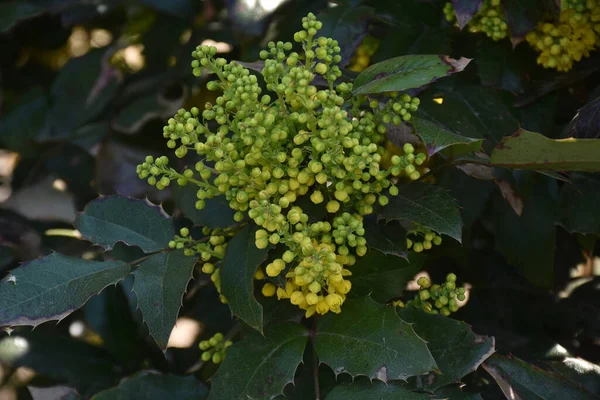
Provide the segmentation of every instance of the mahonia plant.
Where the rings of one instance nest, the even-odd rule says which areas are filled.
[[[453,273],[446,275],[446,281],[440,285],[436,284],[432,285],[431,281],[427,277],[422,277],[417,280],[420,290],[414,299],[405,303],[400,300],[396,300],[392,304],[397,307],[413,307],[421,309],[426,312],[432,314],[440,314],[444,316],[448,316],[452,313],[458,311],[459,307],[459,303],[466,300],[466,291],[464,287],[456,287],[457,276]]]
[[[378,48],[380,43],[378,39],[372,36],[368,35],[363,40],[356,50],[350,61],[350,65],[348,67],[349,70],[357,72],[361,72],[369,66],[371,62],[371,57],[374,55]]]
[[[163,129],[167,144],[180,159],[193,150],[202,160],[180,173],[169,167],[167,157],[148,157],[137,169],[139,177],[164,190],[173,180],[179,185],[192,184],[198,186],[196,208],[203,209],[208,199],[225,196],[239,223],[253,222],[257,226],[254,243],[259,250],[278,244],[285,249],[281,255],[256,272],[255,279],[270,279],[262,286],[262,294],[288,300],[305,311],[306,317],[329,312],[339,313],[352,284],[347,279],[357,258],[367,253],[363,216],[373,213],[375,205],[386,206],[390,196],[398,195],[398,179],[417,180],[421,175],[416,168],[427,160],[426,153],[416,153],[412,144],[404,144],[403,155],[393,155],[388,169],[381,166],[388,125],[409,121],[419,105],[419,99],[406,94],[391,93],[381,102],[377,99],[351,95],[353,83],[334,84],[341,77],[339,47],[336,40],[316,35],[322,25],[311,12],[302,21],[303,30],[295,33],[294,40],[302,46],[302,54],[293,50],[293,43],[272,42],[259,55],[264,61],[262,77],[269,93],[262,93],[258,78],[237,62],[215,57],[217,48],[199,45],[192,54],[193,75],[200,76],[206,69],[218,79],[207,82],[207,89],[220,92],[214,104],[208,102],[203,109],[180,110]],[[210,240],[195,244],[186,228],[169,245],[174,248],[186,248],[186,254],[199,254],[204,263],[202,270],[210,275],[219,290],[219,265],[224,253],[227,230],[205,230]],[[304,195],[313,203],[325,206],[327,217],[316,221],[297,202]],[[326,85],[319,89],[312,83],[318,76]],[[286,282],[278,287],[274,282]]]
[[[216,364],[220,363],[224,360],[226,353],[227,349],[233,344],[231,340],[224,340],[224,335],[221,333],[217,333],[209,339],[200,342],[199,347],[203,352],[201,356],[202,361],[206,362],[211,361]]]
[[[509,35],[508,26],[506,22],[506,18],[502,9],[500,0],[484,0],[480,9],[472,18],[467,25],[469,32],[474,33],[483,32],[490,38],[496,41],[502,40]],[[443,11],[448,22],[458,24],[454,8],[451,2],[447,2],[444,7]]]

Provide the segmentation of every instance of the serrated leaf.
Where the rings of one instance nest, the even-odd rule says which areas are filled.
[[[415,183],[400,185],[398,195],[394,196],[390,196],[389,204],[382,208],[378,214],[378,218],[388,221],[397,220],[404,220],[419,224],[431,229],[440,234],[445,234],[461,242],[462,228],[462,222],[458,206],[455,201],[446,190],[438,186],[419,182]]]
[[[0,325],[37,325],[43,322],[53,320],[60,320],[84,304],[89,298],[103,290],[107,286],[116,284],[129,274],[130,266],[122,261],[108,262],[89,261],[54,253],[47,256],[27,262],[9,273],[0,283]]]
[[[476,370],[480,364],[493,354],[495,342],[493,337],[480,336],[472,332],[469,325],[463,322],[437,315],[431,315],[415,308],[398,310],[400,317],[406,321],[412,323],[416,333],[426,341],[441,374],[432,374],[423,380],[424,388],[429,391],[434,391],[443,386],[453,383],[457,383],[466,375]]]
[[[140,264],[133,274],[135,278],[133,289],[136,295],[139,308],[142,312],[143,318],[148,327],[150,334],[162,351],[166,351],[168,341],[172,330],[175,324],[181,304],[183,295],[191,278],[197,258],[184,255],[183,249],[176,251],[157,254]]]
[[[600,139],[579,139],[571,138],[553,140],[535,132],[519,129],[516,133],[503,139],[492,151],[490,159],[493,165],[510,168],[534,170],[577,171],[600,171]]]
[[[473,17],[480,9],[484,0],[452,0],[452,3],[459,26],[461,30],[464,28]]]
[[[362,297],[370,294],[374,300],[382,303],[401,296],[407,284],[421,269],[426,258],[421,254],[410,252],[407,258],[402,258],[390,255],[386,255],[374,249],[370,249],[365,256],[358,258],[356,262],[352,267],[352,275],[348,277],[352,284],[352,290],[349,295]]]
[[[259,302],[254,298],[254,275],[258,267],[267,259],[268,249],[258,249],[255,244],[255,238],[256,226],[248,225],[235,235],[228,244],[225,253],[220,271],[221,292],[227,299],[228,304],[233,314],[258,331],[263,332],[263,309]]]
[[[173,196],[178,207],[183,211],[184,215],[197,225],[204,226],[212,229],[219,228],[228,228],[236,223],[233,218],[235,211],[230,208],[228,203],[224,196],[218,196],[212,199],[205,199],[206,206],[201,210],[196,209],[195,204],[197,200],[196,193],[198,188],[191,185],[187,185],[183,187],[177,185],[173,187]]]
[[[192,376],[163,375],[151,372],[142,372],[125,379],[120,383],[118,387],[112,388],[99,393],[92,397],[92,400],[199,400],[206,399],[209,393],[207,386]]]
[[[411,118],[411,124],[415,127],[415,132],[421,139],[426,146],[428,155],[431,156],[445,148],[457,144],[468,144],[474,142],[482,142],[482,138],[472,138],[459,135],[450,130],[446,127],[438,123],[429,121],[426,119],[416,116]]]
[[[574,233],[595,234],[600,234],[600,211],[597,206],[600,204],[600,177],[596,175],[572,174],[570,177],[572,183],[563,186],[560,198],[560,206],[561,222],[569,231]]]
[[[324,400],[357,400],[374,399],[397,400],[430,400],[429,396],[425,394],[415,393],[408,390],[393,382],[387,383],[377,381],[371,382],[360,381],[348,384],[337,385],[327,396]]]
[[[390,92],[399,91],[420,87],[437,80],[448,75],[462,71],[468,64],[471,60],[466,58],[454,59],[447,56],[429,55],[409,55],[392,58],[372,65],[359,74],[354,83],[353,95]]]
[[[377,379],[383,381],[405,379],[412,376],[421,375],[436,369],[437,366],[424,340],[417,335],[410,324],[400,319],[392,307],[378,304],[369,297],[358,299],[351,299],[344,303],[342,314],[326,314],[319,323],[317,331],[314,336],[314,346],[320,361],[329,365],[337,375],[343,372],[355,376],[364,375],[371,379]]]
[[[160,207],[152,204],[146,200],[134,199],[116,195],[97,198],[87,204],[82,213],[77,216],[74,224],[85,239],[108,250],[112,249],[116,242],[122,242],[130,246],[137,246],[147,253],[165,249],[175,233],[172,220]]]
[[[374,216],[365,218],[363,222],[365,233],[364,237],[367,241],[368,248],[377,250],[384,254],[395,256],[407,259],[406,250],[406,231],[400,224],[394,221],[388,223],[378,222]]]
[[[524,399],[562,399],[566,400],[591,399],[598,399],[598,396],[594,395],[578,384],[569,380],[563,376],[550,372],[541,369],[512,356],[507,357],[496,354],[483,364],[484,369],[494,378],[507,398]]]
[[[18,1],[14,0],[0,4],[0,33],[8,31],[21,21],[37,16],[45,11],[45,7],[42,6],[29,1]]]
[[[282,393],[285,386],[293,381],[295,371],[302,360],[302,356],[308,339],[308,332],[301,324],[291,323],[285,323],[267,327],[264,337],[256,332],[252,331],[246,336],[227,350],[227,356],[212,380],[211,391],[209,400],[225,399],[229,400],[270,399]]]

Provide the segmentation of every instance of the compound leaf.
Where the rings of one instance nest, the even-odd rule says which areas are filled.
[[[227,356],[212,380],[212,385],[209,400],[224,399],[238,400],[255,399],[270,399],[282,393],[285,386],[293,381],[295,371],[302,360],[302,356],[308,339],[308,331],[302,326],[295,323],[284,323],[267,327],[264,337],[257,332],[251,331],[240,341],[236,343],[227,350]]]
[[[176,321],[181,304],[182,298],[188,283],[191,279],[196,258],[184,255],[183,250],[157,254],[140,264],[133,274],[135,278],[133,289],[136,295],[139,307],[151,335],[162,350],[165,352],[170,334]]]
[[[138,246],[146,253],[165,249],[175,233],[172,221],[164,212],[160,206],[156,206],[147,201],[129,198],[117,195],[98,198],[88,203],[81,214],[76,218],[75,225],[84,238],[108,250],[112,248],[119,241],[131,246]]]
[[[253,328],[261,332],[263,328],[263,309],[259,302],[254,298],[254,275],[259,265],[267,259],[268,249],[258,249],[255,244],[256,227],[246,226],[228,243],[220,271],[221,292],[227,299],[231,312]]]
[[[371,379],[377,379],[383,381],[405,379],[412,376],[422,375],[438,368],[424,340],[417,335],[410,324],[399,318],[392,307],[378,304],[368,297],[357,299],[351,299],[344,303],[342,314],[326,314],[319,323],[314,340],[314,345],[320,361],[330,366],[337,375],[344,372],[353,376],[364,375]]]
[[[54,253],[47,256],[27,262],[13,271],[0,282],[0,325],[37,325],[43,322],[53,320],[60,320],[84,304],[89,298],[98,293],[108,286],[116,284],[127,276],[131,267],[126,263],[119,261],[103,262],[86,260],[65,256],[58,253]]]
[[[399,186],[399,193],[395,196],[390,196],[389,204],[378,212],[378,217],[387,221],[398,220],[406,220],[429,228],[441,234],[445,234],[461,242],[462,222],[458,205],[445,189],[438,186],[419,182]]]

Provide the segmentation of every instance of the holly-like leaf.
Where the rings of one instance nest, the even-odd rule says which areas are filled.
[[[415,129],[415,132],[421,139],[426,146],[428,155],[431,156],[436,153],[445,148],[457,144],[468,144],[474,142],[482,142],[482,138],[473,138],[462,136],[450,130],[444,125],[416,116],[410,120]]]
[[[150,334],[161,349],[166,351],[168,341],[179,312],[183,295],[192,276],[196,258],[184,255],[183,250],[156,254],[141,264],[133,273],[135,277],[133,288],[138,301],[138,306],[149,329]]]
[[[430,400],[429,396],[425,394],[415,393],[404,388],[400,385],[392,382],[386,383],[375,381],[371,383],[365,380],[361,380],[353,383],[338,385],[328,394],[325,400],[354,400],[375,399],[398,400]]]
[[[164,375],[145,371],[124,379],[117,387],[106,390],[95,395],[91,400],[202,400],[207,398],[209,390],[204,384],[192,376],[186,376]]]
[[[226,399],[236,400],[255,399],[270,399],[282,393],[285,386],[293,381],[295,371],[302,360],[302,356],[308,339],[308,331],[302,326],[295,323],[284,323],[284,324],[268,326],[263,337],[259,332],[249,331],[248,335],[228,349],[225,360],[212,380],[211,390],[209,400]]]
[[[490,159],[493,165],[519,169],[565,171],[600,171],[600,139],[577,139],[573,138],[553,140],[535,132],[520,129],[511,136],[504,138],[492,151]]]
[[[452,3],[459,26],[461,30],[464,28],[473,17],[481,8],[483,0],[452,0]]]
[[[268,249],[258,249],[255,244],[255,236],[256,228],[248,225],[235,235],[233,239],[228,243],[220,271],[221,292],[227,299],[228,304],[233,314],[258,331],[263,332],[263,309],[259,302],[254,298],[254,275],[258,267],[267,259]]]
[[[420,87],[446,76],[462,71],[468,64],[471,60],[466,58],[454,59],[447,56],[429,55],[410,55],[392,58],[372,65],[359,74],[354,83],[353,95],[390,92],[403,90]]]
[[[378,222],[374,216],[365,218],[363,222],[365,233],[365,237],[369,249],[375,249],[386,255],[391,255],[407,259],[406,252],[406,231],[398,222],[392,221],[388,223],[382,222]]]
[[[597,175],[572,174],[570,177],[572,184],[565,184],[562,189],[560,200],[561,223],[571,232],[590,234],[600,234],[600,212],[597,205],[600,204],[600,177]]]
[[[524,399],[598,399],[598,396],[593,394],[578,384],[569,380],[564,376],[543,370],[515,357],[511,356],[506,357],[496,354],[483,363],[484,369],[494,378],[507,398]]]
[[[460,216],[460,212],[455,200],[450,196],[446,190],[438,186],[419,182],[399,186],[399,193],[395,196],[390,196],[389,204],[382,208],[378,213],[378,217],[387,221],[398,220],[404,220],[419,224],[431,229],[440,234],[445,234],[461,242],[462,226],[462,221]]]
[[[195,204],[198,200],[196,196],[197,188],[191,185],[182,186],[176,185],[173,188],[173,196],[178,207],[183,211],[184,215],[197,225],[204,226],[212,229],[219,228],[226,228],[236,224],[233,218],[235,211],[230,208],[228,202],[224,196],[218,196],[214,198],[205,200],[206,206],[201,210],[196,209]]]
[[[513,45],[518,44],[528,32],[534,29],[537,23],[546,15],[557,15],[559,9],[555,0],[506,0],[501,3],[506,17],[506,21],[512,37]]]
[[[107,286],[116,284],[127,276],[130,270],[130,265],[120,261],[108,262],[89,261],[54,253],[47,256],[27,262],[9,273],[0,283],[0,325],[31,325],[35,326],[43,322],[53,320],[60,320],[84,304],[89,298],[103,290]]]
[[[425,259],[423,255],[411,251],[406,259],[391,255],[386,255],[374,249],[370,249],[365,256],[358,258],[356,262],[352,267],[352,275],[348,278],[352,283],[352,290],[349,296],[365,296],[370,294],[373,299],[382,303],[401,296],[408,282],[414,278],[415,274],[421,270]]]
[[[432,315],[413,308],[399,310],[400,317],[406,321],[412,323],[416,333],[426,341],[441,374],[432,374],[423,381],[425,390],[434,391],[443,386],[453,383],[458,383],[462,377],[477,369],[479,365],[494,353],[494,338],[478,335],[472,332],[469,326],[463,322],[437,315]]]
[[[327,314],[320,321],[314,339],[314,345],[320,361],[329,365],[337,375],[343,372],[355,376],[364,375],[371,379],[377,379],[383,381],[405,379],[412,376],[422,375],[438,368],[424,340],[416,334],[411,324],[400,319],[392,307],[378,304],[369,297],[358,299],[351,299],[344,303],[341,314]]]
[[[8,31],[21,21],[32,18],[44,12],[46,8],[32,1],[13,0],[11,1],[0,3],[0,33]]]
[[[117,195],[98,198],[87,204],[82,213],[78,215],[75,221],[75,226],[85,239],[108,250],[112,248],[117,242],[122,242],[130,246],[138,246],[145,252],[153,252],[166,248],[169,242],[175,234],[172,220],[160,207],[152,204],[146,200],[133,199]]]

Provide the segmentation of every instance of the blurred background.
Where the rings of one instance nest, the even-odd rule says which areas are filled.
[[[251,63],[257,60],[258,51],[270,40],[291,40],[303,17],[312,10],[324,24],[326,32],[342,41],[344,70],[349,76],[373,62],[404,54],[432,53],[471,56],[474,50],[451,38],[452,26],[443,20],[443,1],[370,1],[368,10],[355,1],[293,0],[16,0],[0,2],[0,278],[20,263],[54,251],[90,259],[99,257],[102,251],[81,240],[71,225],[77,212],[96,196],[117,193],[160,203],[182,225],[189,225],[180,212],[194,206],[185,192],[159,191],[138,179],[135,169],[145,156],[168,153],[161,131],[166,120],[182,107],[202,106],[215,95],[202,88],[208,77],[195,78],[190,71],[191,51],[199,44],[215,45],[221,56]],[[427,264],[428,275],[440,282],[448,272],[455,272],[471,290],[471,300],[455,317],[471,323],[476,333],[496,336],[498,347],[527,359],[545,358],[551,366],[553,358],[584,357],[573,368],[585,369],[582,375],[591,389],[599,389],[600,362],[600,312],[598,247],[594,240],[585,243],[586,253],[580,250],[583,239],[558,229],[555,294],[534,288],[497,252],[490,226],[494,219],[481,218],[500,194],[491,182],[466,182],[473,179],[455,170],[435,178],[460,198],[467,230],[464,248],[448,240]],[[91,299],[85,306],[57,324],[51,321],[32,330],[19,327],[31,349],[24,358],[14,355],[19,343],[9,337],[10,330],[0,333],[0,400],[75,398],[72,387],[86,398],[118,383],[121,378],[145,368],[178,374],[193,373],[204,380],[215,371],[212,365],[200,369],[198,342],[232,326],[228,307],[220,303],[211,282],[198,274],[184,298],[184,305],[165,356],[147,336],[129,279]],[[569,106],[559,107],[566,100],[553,95],[540,99],[551,112],[539,117],[534,106],[519,114],[538,127],[548,127],[547,119],[557,119],[563,127],[587,98],[576,90],[567,93]],[[487,398],[504,398],[483,370],[468,378],[475,389],[483,390]],[[140,256],[134,249],[116,245],[113,257],[132,261]],[[514,79],[501,74],[502,78],[486,80],[512,92]],[[458,78],[480,84],[475,65]],[[535,68],[535,55],[527,53],[516,58]],[[290,386],[289,397],[301,399],[303,395]],[[464,198],[474,192],[487,194],[477,197]],[[563,362],[553,366],[564,369]]]

